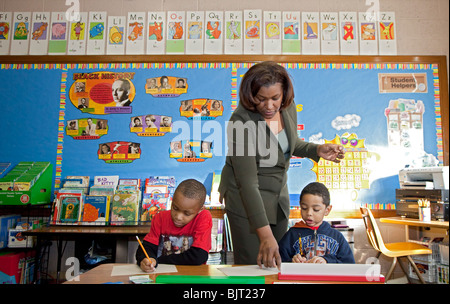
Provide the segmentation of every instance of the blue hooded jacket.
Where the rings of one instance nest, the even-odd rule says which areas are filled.
[[[331,227],[329,223],[324,221],[319,227],[310,227],[305,224],[304,221],[299,221],[291,228],[288,231],[279,242],[279,251],[283,262],[292,262],[293,256],[299,253],[308,260],[315,256],[323,257],[328,263],[355,263],[354,256],[348,243],[339,231]]]

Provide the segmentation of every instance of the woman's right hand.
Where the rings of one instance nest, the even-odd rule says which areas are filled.
[[[269,226],[268,225],[257,229],[256,230],[260,243],[259,252],[257,256],[257,263],[261,268],[263,264],[266,267],[276,267],[280,270],[281,262],[281,257],[279,253],[279,249],[278,244]]]

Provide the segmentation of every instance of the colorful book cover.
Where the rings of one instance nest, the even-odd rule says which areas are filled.
[[[115,188],[114,186],[100,185],[94,185],[90,187],[89,195],[96,196],[94,195],[101,196],[107,196],[111,197],[113,196],[115,192]]]
[[[64,187],[89,187],[90,177],[88,176],[66,176],[63,186]]]
[[[163,193],[167,192],[173,194],[175,190],[176,186],[176,180],[174,176],[150,176],[150,177],[146,179],[145,186],[145,193],[150,193],[150,187],[149,189],[148,187],[149,191],[147,191],[147,187],[153,185],[166,185],[168,190],[169,191],[161,192]]]
[[[186,25],[187,23],[185,54],[203,54],[203,47],[205,38],[204,33],[205,22],[204,11],[186,11]]]
[[[0,12],[0,55],[8,55],[10,50],[11,35],[12,29],[12,22],[11,24],[12,17],[12,13],[10,12]]]
[[[148,22],[147,47],[147,51],[146,49],[147,54],[165,54],[166,32],[166,17],[165,12],[148,12],[147,22]]]
[[[109,219],[110,204],[110,200],[108,196],[93,196],[87,195],[85,199],[83,206],[82,219],[82,225],[105,225],[108,223]]]
[[[145,47],[146,21],[145,22],[146,16],[146,12],[129,12],[127,18],[127,24],[126,47],[126,54],[135,55],[144,54]]]
[[[50,12],[33,12],[32,17],[31,31],[30,46],[29,55],[46,55],[48,51],[48,47],[50,28],[49,26],[51,17]]]
[[[244,10],[243,18],[244,22],[243,26],[244,30],[244,54],[262,54],[262,23],[263,21],[262,10]]]
[[[14,12],[11,31],[12,36],[10,52],[11,55],[27,55],[29,50],[30,31],[31,21],[31,12]]]
[[[204,29],[205,33],[204,54],[223,54],[224,28],[223,30],[224,22],[224,17],[222,11],[205,11],[205,27]]]
[[[185,11],[167,11],[167,29],[166,52],[168,54],[185,54],[185,36],[186,28]]]
[[[301,42],[300,25],[300,12],[296,11],[284,11],[282,14],[282,54],[301,54],[301,45],[300,40]]]
[[[357,12],[339,12],[339,19],[340,41],[340,55],[359,55],[359,38],[358,31]]]
[[[59,206],[59,210],[58,223],[65,224],[63,223],[73,224],[77,224],[80,219],[82,207],[82,196],[74,194],[66,193],[59,193],[58,196]]]
[[[106,53],[109,55],[121,55],[125,54],[126,24],[126,16],[108,16],[108,28],[106,40]]]
[[[94,185],[109,186],[115,187],[114,188],[114,190],[117,186],[119,181],[119,176],[117,175],[114,175],[110,176],[95,176],[94,179]]]
[[[69,23],[66,17],[65,12],[52,12],[51,15],[50,36],[48,48],[48,55],[65,55],[67,50],[67,46],[69,29]]]
[[[107,12],[89,12],[89,20],[87,32],[87,55],[104,55],[105,53],[106,32],[107,18]]]
[[[111,225],[137,225],[139,218],[139,205],[138,194],[134,193],[129,193],[125,194],[114,194],[111,204],[111,217],[110,221]]]
[[[85,55],[86,51],[88,31],[88,12],[80,12],[77,19],[70,22],[69,26],[68,39],[68,46],[67,55]]]
[[[165,210],[169,210],[171,208],[172,196],[170,193],[155,193],[157,194],[145,193],[143,197],[140,215],[140,219],[141,223],[147,222],[151,222],[154,216],[161,211]]]
[[[264,11],[263,16],[264,17],[263,22],[263,54],[281,54],[281,45],[282,47],[281,40],[282,34],[281,30],[282,26],[282,20],[281,11]]]

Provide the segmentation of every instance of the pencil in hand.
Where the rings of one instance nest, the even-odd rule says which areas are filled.
[[[149,257],[148,254],[145,249],[138,236],[136,236],[136,238],[147,259],[149,261],[150,265],[144,262],[144,267],[142,266],[143,262],[142,260],[141,263],[141,269],[148,272],[150,271],[150,272],[155,270],[155,266],[152,260],[155,260]]]

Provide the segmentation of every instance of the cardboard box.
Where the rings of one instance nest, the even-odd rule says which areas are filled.
[[[21,216],[19,215],[7,215],[3,216],[0,216],[0,249],[7,247],[8,241],[8,229],[13,228],[15,227]]]

